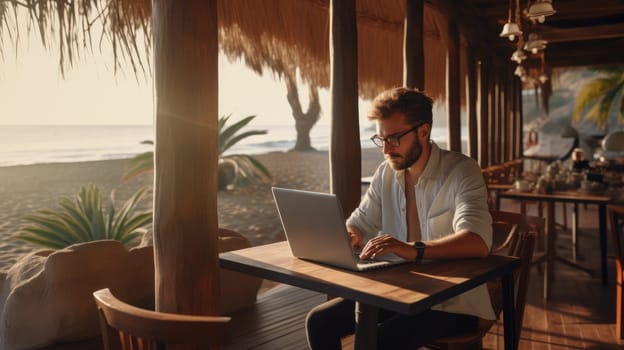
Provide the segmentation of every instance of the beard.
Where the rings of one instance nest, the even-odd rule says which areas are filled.
[[[405,154],[397,153],[390,153],[387,155],[388,161],[391,166],[394,170],[403,170],[407,169],[411,166],[418,161],[422,154],[423,148],[419,142],[414,142],[410,147]]]

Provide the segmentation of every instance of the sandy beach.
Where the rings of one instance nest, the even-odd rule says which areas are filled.
[[[93,184],[98,185],[106,197],[114,190],[115,201],[122,202],[129,198],[137,189],[145,186],[149,188],[149,194],[138,208],[142,210],[151,208],[153,179],[151,174],[145,174],[124,184],[121,179],[127,160],[113,160],[71,163],[36,164],[22,166],[0,167],[0,270],[7,270],[21,255],[40,248],[11,238],[24,223],[22,217],[41,209],[56,209],[58,200],[62,197],[73,197],[82,185]],[[328,154],[325,150],[316,152],[273,152],[254,156],[269,169],[273,177],[272,183],[237,188],[231,191],[224,191],[218,193],[219,226],[239,232],[250,240],[254,246],[283,240],[284,236],[270,190],[271,185],[307,190],[327,192],[329,188],[329,175]],[[376,149],[362,149],[362,176],[372,175],[376,167],[383,159],[382,153]]]

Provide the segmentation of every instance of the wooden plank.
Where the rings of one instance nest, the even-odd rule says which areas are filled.
[[[307,344],[304,327],[305,317],[310,309],[326,300],[325,294],[315,292],[291,286],[279,286],[259,297],[256,303],[252,308],[241,310],[230,315],[232,319],[231,324],[231,343],[224,349],[307,349]]]

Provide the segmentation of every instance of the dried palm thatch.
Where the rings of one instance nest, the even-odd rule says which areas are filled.
[[[230,0],[219,3],[220,43],[223,51],[232,61],[242,57],[249,67],[261,74],[267,69],[278,76],[283,72],[298,69],[303,81],[316,86],[328,87],[330,71],[329,34],[329,0]],[[360,97],[373,98],[380,90],[402,84],[402,71],[403,25],[405,13],[404,0],[357,0],[358,42],[358,67]],[[434,8],[426,4],[424,16],[426,58],[425,62],[426,80],[425,90],[435,97],[443,96],[446,52],[446,18]]]
[[[104,39],[109,41],[113,49],[115,72],[119,68],[122,60],[127,58],[136,75],[139,71],[148,72],[150,39],[151,0],[0,0],[0,40],[6,35],[17,44],[20,40],[20,28],[26,27],[29,33],[34,27],[38,31],[42,43],[47,49],[52,41],[56,41],[59,50],[59,66],[62,74],[67,67],[71,67],[83,51],[92,52],[95,41],[99,46]],[[27,15],[23,16],[23,9]],[[143,47],[138,43],[144,43]]]
[[[221,49],[230,60],[243,59],[247,66],[261,75],[267,71],[279,76],[285,72],[293,73],[297,70],[304,81],[314,86],[328,87],[330,70],[329,43],[329,0],[228,0],[218,2],[219,33]],[[72,65],[83,51],[92,51],[94,41],[108,40],[112,44],[116,71],[120,66],[120,58],[129,61],[135,72],[149,72],[149,53],[151,46],[151,0],[0,0],[0,35],[6,32],[12,40],[20,41],[18,7],[28,10],[28,27],[38,29],[42,43],[47,46],[51,36],[56,36],[60,54],[59,61],[61,72]],[[371,98],[381,90],[402,84],[402,66],[403,26],[405,10],[404,0],[361,0],[357,3],[360,97]],[[436,9],[426,3],[424,16],[426,91],[435,98],[444,96],[447,19]]]

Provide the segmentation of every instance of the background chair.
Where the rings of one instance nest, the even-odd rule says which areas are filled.
[[[607,210],[611,231],[613,234],[613,239],[615,252],[616,272],[616,335],[618,339],[624,339],[624,324],[622,319],[624,315],[624,290],[622,284],[624,280],[624,271],[623,267],[624,259],[624,246],[623,238],[624,231],[623,227],[624,223],[624,206],[608,205]]]
[[[543,227],[543,219],[533,217],[529,218],[521,214],[498,211],[491,211],[493,222],[493,245],[492,254],[498,254],[518,257],[522,260],[521,267],[514,272],[514,278],[516,290],[515,304],[516,344],[519,342],[528,288],[530,269],[533,263],[533,255],[537,230],[540,226]],[[437,348],[450,350],[455,349],[482,349],[482,340],[496,321],[490,320],[480,320],[478,329],[473,332],[438,339],[432,345]],[[502,288],[499,280],[488,283],[488,288],[493,308],[497,318],[502,311]]]
[[[157,312],[143,309],[124,303],[115,297],[107,287],[93,293],[98,310],[102,336],[105,350],[140,350],[165,349],[169,346],[180,345],[192,345],[202,349],[214,348],[227,342],[227,327],[230,317],[218,317],[187,315]]]

